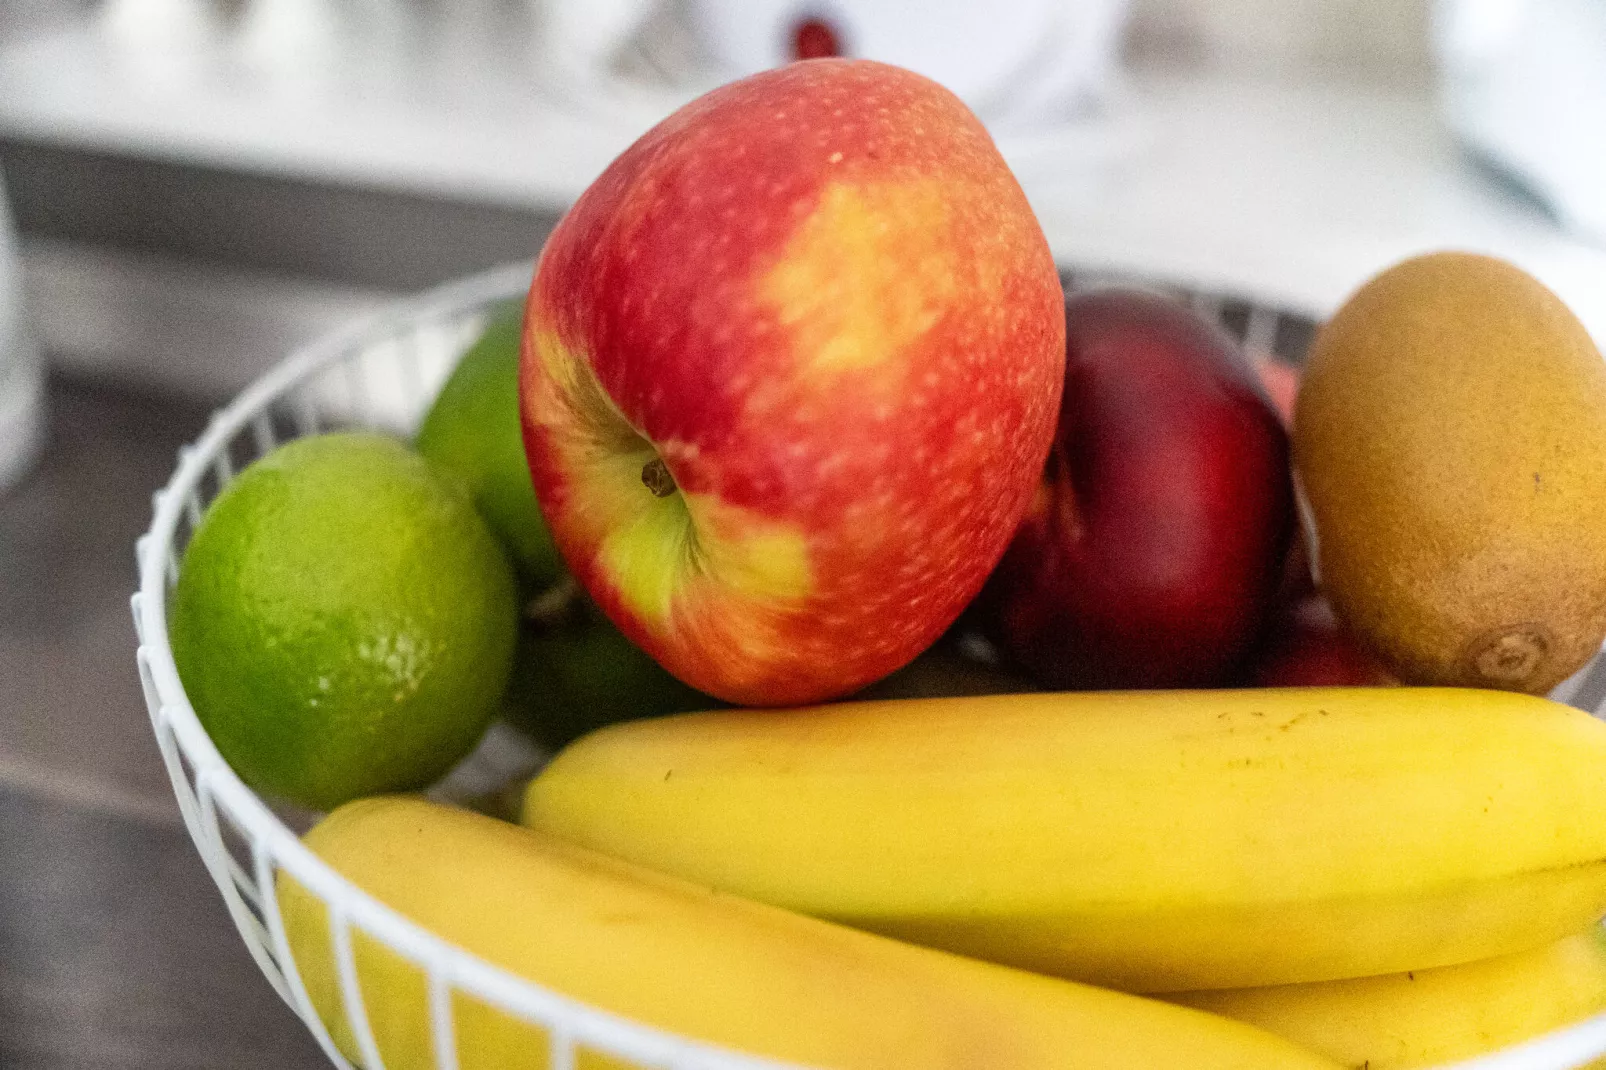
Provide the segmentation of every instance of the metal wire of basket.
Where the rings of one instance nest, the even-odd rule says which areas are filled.
[[[202,728],[179,680],[168,639],[166,614],[183,550],[208,505],[240,469],[288,439],[340,428],[369,427],[410,435],[441,383],[499,305],[524,296],[533,266],[522,262],[449,284],[301,349],[216,413],[198,440],[180,451],[176,472],[154,499],[154,521],[136,545],[139,585],[131,604],[138,640],[137,665],[151,721],[187,829],[253,958],[281,998],[300,1016],[335,1067],[351,1070],[311,1005],[289,946],[274,884],[280,874],[289,875],[327,908],[343,1008],[366,1070],[384,1070],[368,1020],[352,950],[355,928],[418,967],[427,980],[433,1058],[438,1070],[457,1070],[453,997],[467,995],[539,1027],[549,1039],[548,1065],[554,1070],[573,1070],[584,1051],[660,1070],[783,1070],[785,1064],[713,1047],[601,1011],[491,965],[403,917],[341,877],[301,844],[297,816],[272,808],[238,779]],[[1175,293],[1218,320],[1250,349],[1298,364],[1314,330],[1310,317],[1234,298],[1105,273],[1065,273],[1067,291],[1111,283],[1138,283]],[[1457,1065],[1469,1070],[1562,1070],[1606,1054],[1606,1013],[1566,1029],[1487,1057]],[[1598,657],[1552,695],[1596,713],[1606,700],[1606,659]],[[493,749],[506,738],[493,736],[465,764],[479,763],[478,782],[508,777],[519,762],[497,764]]]

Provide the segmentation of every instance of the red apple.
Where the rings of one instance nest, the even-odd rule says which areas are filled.
[[[1285,429],[1291,428],[1293,412],[1301,378],[1299,369],[1277,357],[1256,353],[1251,357],[1258,377]]]
[[[1272,633],[1252,668],[1250,678],[1253,685],[1265,687],[1311,686],[1378,686],[1398,684],[1398,680],[1375,659],[1341,626],[1325,598],[1313,596],[1301,601],[1277,617]]]
[[[1103,688],[1208,686],[1226,682],[1260,634],[1279,581],[1293,521],[1286,433],[1261,392],[1253,368],[1221,329],[1170,298],[1113,289],[1074,297],[1067,305],[1067,372],[1056,440],[1032,507],[984,595],[979,614],[1005,656],[1051,686]]]
[[[794,64],[717,89],[668,118],[616,159],[576,203],[545,245],[528,300],[520,384],[526,446],[537,494],[555,540],[575,576],[621,630],[685,683],[732,703],[802,704],[848,693],[904,665],[939,636],[980,587],[1024,514],[1049,448],[1063,373],[1063,296],[1045,238],[1016,182],[979,121],[952,94],[919,75],[873,62],[829,59]]]
[[[1262,385],[1285,430],[1291,430],[1294,408],[1301,381],[1301,372],[1298,367],[1266,353],[1251,351],[1250,357]],[[1277,599],[1279,604],[1288,605],[1297,603],[1316,593],[1306,547],[1302,539],[1295,535],[1285,560],[1285,568]]]

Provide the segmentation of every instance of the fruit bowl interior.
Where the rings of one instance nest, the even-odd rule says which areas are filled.
[[[304,849],[298,837],[311,816],[271,806],[243,784],[221,757],[197,719],[177,675],[167,634],[168,605],[184,547],[210,501],[249,463],[288,439],[328,430],[363,427],[410,435],[452,367],[500,305],[523,298],[533,265],[521,262],[443,287],[296,352],[216,414],[197,442],[181,451],[177,471],[155,496],[153,525],[137,544],[139,588],[132,605],[138,640],[137,665],[151,720],[186,826],[252,955],[279,995],[298,1013],[335,1066],[349,1067],[313,1011],[292,959],[275,891],[275,878],[286,873],[323,901],[328,910],[342,995],[364,1066],[376,1070],[383,1066],[363,1010],[352,950],[354,928],[418,965],[428,982],[433,1064],[445,1070],[458,1065],[453,1038],[453,996],[468,995],[538,1025],[550,1042],[549,1066],[566,1070],[600,1055],[609,1066],[736,1068],[774,1067],[779,1064],[712,1048],[591,1008],[495,968],[417,926],[357,889]],[[1310,318],[1234,297],[1199,293],[1155,282],[1074,270],[1061,272],[1067,290],[1135,283],[1180,295],[1224,325],[1253,355],[1298,364],[1314,332]],[[495,727],[478,749],[435,792],[448,797],[486,796],[532,773],[541,756],[518,735]],[[1560,1069],[1606,1054],[1606,1014],[1476,1063],[1480,1068]],[[1554,692],[1553,697],[1598,714],[1606,703],[1606,661],[1598,657]]]

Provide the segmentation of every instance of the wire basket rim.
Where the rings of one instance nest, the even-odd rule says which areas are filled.
[[[138,587],[132,607],[140,639],[138,656],[148,667],[155,694],[148,697],[152,719],[165,721],[194,774],[198,796],[215,800],[257,855],[263,855],[332,909],[342,903],[347,924],[376,938],[434,977],[499,1009],[538,1024],[563,1023],[574,1039],[650,1065],[667,1062],[716,1070],[803,1070],[807,1068],[686,1038],[569,997],[491,963],[409,919],[366,892],[319,858],[228,765],[200,722],[178,676],[167,631],[165,570],[187,497],[196,490],[221,449],[276,399],[348,354],[407,325],[520,295],[528,286],[535,262],[521,260],[453,281],[395,304],[303,346],[263,374],[212,416],[200,437],[179,451],[179,463],[167,483],[153,495],[153,522],[136,544]],[[277,963],[294,989],[293,963]],[[200,828],[189,828],[205,861]]]
[[[297,348],[214,413],[199,437],[179,450],[175,472],[153,496],[153,521],[136,542],[137,586],[131,605],[138,638],[137,661],[147,682],[146,701],[159,744],[165,726],[191,771],[202,810],[210,807],[213,830],[221,812],[248,843],[259,878],[271,878],[275,867],[288,874],[352,927],[376,939],[420,968],[432,987],[442,983],[553,1032],[649,1066],[698,1067],[707,1070],[809,1070],[801,1066],[694,1040],[578,1000],[496,965],[438,935],[370,895],[319,858],[227,764],[201,724],[179,678],[168,635],[166,573],[186,504],[222,451],[275,401],[343,358],[445,314],[466,314],[497,301],[515,299],[528,289],[536,261],[524,260],[505,264],[399,299],[381,310]],[[1585,1060],[1606,1053],[1606,1011],[1502,1050],[1444,1066],[1438,1070],[1516,1070],[1534,1066],[1529,1057]],[[345,1066],[310,1007],[293,958],[288,952],[272,879],[264,879],[260,889],[272,952],[250,947],[279,993],[317,1037],[326,1054]],[[187,828],[199,854],[228,902],[231,880],[207,846],[216,839],[179,786],[183,766],[165,754]],[[1218,292],[1194,296],[1235,301],[1309,320],[1309,313],[1293,306]],[[1084,268],[1102,282],[1124,282],[1123,272]],[[284,989],[260,957],[267,954],[291,991]],[[1175,283],[1151,278],[1131,282],[1161,289]]]

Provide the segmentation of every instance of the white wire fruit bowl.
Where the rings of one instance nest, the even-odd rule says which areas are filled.
[[[251,954],[281,998],[300,1016],[334,1065],[350,1070],[308,999],[291,953],[275,890],[275,878],[285,873],[323,902],[328,915],[341,995],[365,1070],[383,1070],[364,1007],[353,956],[353,927],[417,966],[427,979],[433,1057],[438,1070],[456,1070],[453,995],[471,996],[539,1027],[549,1039],[551,1070],[572,1070],[582,1048],[645,1068],[668,1070],[778,1070],[783,1064],[718,1048],[601,1011],[491,965],[415,924],[357,888],[305,848],[297,835],[306,817],[271,807],[236,776],[203,729],[180,682],[169,642],[166,613],[183,549],[208,504],[241,468],[287,439],[338,428],[371,427],[410,436],[455,362],[480,333],[496,306],[526,294],[533,265],[521,262],[443,286],[295,352],[214,415],[200,439],[180,451],[177,469],[165,488],[154,494],[154,521],[136,545],[139,585],[131,603],[138,638],[137,665],[150,718],[186,827]],[[1199,310],[1216,317],[1251,350],[1298,359],[1313,331],[1309,317],[1243,300],[1106,274],[1072,272],[1065,277],[1070,290],[1107,282],[1140,282],[1187,297]],[[1605,1014],[1492,1055],[1455,1065],[1469,1070],[1565,1070],[1606,1054]],[[518,744],[495,730],[445,786],[474,784],[478,793],[530,770],[527,753],[507,755]],[[1597,657],[1551,696],[1600,715],[1606,702],[1606,658]]]

